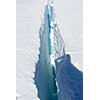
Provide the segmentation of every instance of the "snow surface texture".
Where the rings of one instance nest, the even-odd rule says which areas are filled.
[[[41,16],[43,16],[43,14],[44,4],[45,0],[16,0],[17,6],[17,33],[16,37],[17,43],[17,52],[16,50],[17,56],[17,60],[16,71],[17,69],[16,75],[17,81],[16,79],[17,86],[16,90],[17,94],[16,95],[18,100],[39,100],[37,96],[37,90],[35,85],[33,79],[32,79],[34,75],[33,73],[35,70],[35,62],[37,62],[39,51],[38,52],[39,46],[39,36],[38,32],[41,24]],[[82,69],[82,5],[82,1],[80,0],[56,0],[55,3],[57,18],[60,30],[62,35],[65,42],[67,52],[68,52],[71,54],[72,58],[72,63],[79,66],[76,66],[81,69]]]

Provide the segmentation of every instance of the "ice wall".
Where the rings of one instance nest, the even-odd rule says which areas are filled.
[[[40,99],[41,100],[58,100],[57,91],[56,83],[55,78],[55,70],[54,66],[51,62],[52,47],[51,43],[52,45],[51,40],[51,23],[53,20],[53,8],[51,4],[52,3],[48,3],[45,8],[44,18],[44,22],[41,27],[40,30],[39,35],[40,33],[40,47],[39,52],[40,50],[39,59],[39,60],[36,65],[35,79],[35,83],[38,90],[38,96]]]

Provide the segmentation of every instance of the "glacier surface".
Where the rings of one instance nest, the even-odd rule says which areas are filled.
[[[38,90],[38,96],[40,99],[41,100],[82,100],[83,98],[83,77],[82,72],[77,69],[71,62],[71,60],[70,55],[66,55],[65,51],[65,47],[64,42],[59,30],[55,17],[54,7],[52,3],[53,2],[48,2],[45,8],[44,19],[44,21],[41,27],[39,32],[40,36],[40,47],[39,52],[40,50],[39,58],[38,62],[36,64],[35,81],[36,86]]]

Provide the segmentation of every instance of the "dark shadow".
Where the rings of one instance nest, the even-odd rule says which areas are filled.
[[[82,72],[77,69],[71,62],[71,58],[69,54],[67,55],[65,55],[55,60],[57,70],[56,71],[56,78],[58,85],[59,89],[59,93],[58,97],[59,99],[57,100],[83,100],[83,76]]]

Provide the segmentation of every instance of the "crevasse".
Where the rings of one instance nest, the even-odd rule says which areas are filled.
[[[39,35],[40,33],[40,46],[39,51],[40,53],[38,57],[40,58],[36,64],[35,79],[35,83],[38,90],[38,96],[40,99],[41,100],[82,100],[82,88],[83,82],[82,72],[79,71],[71,62],[71,60],[70,55],[66,55],[65,52],[65,47],[64,42],[59,30],[56,19],[54,9],[53,0],[48,0],[48,2],[46,6],[45,5],[45,9],[43,23],[40,28]],[[59,92],[58,90],[59,88]]]

